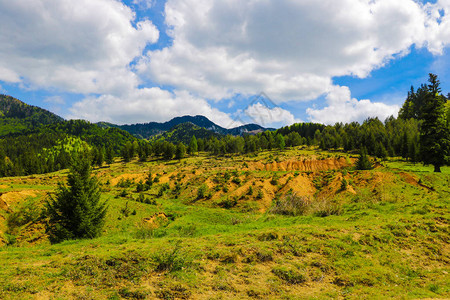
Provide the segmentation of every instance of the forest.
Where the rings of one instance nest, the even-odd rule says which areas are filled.
[[[0,105],[3,115],[0,119],[3,125],[0,137],[0,177],[45,173],[67,168],[74,153],[87,152],[92,165],[102,166],[105,162],[110,163],[117,157],[121,157],[126,163],[136,156],[142,161],[153,159],[180,159],[188,155],[195,155],[199,150],[215,155],[253,153],[264,150],[281,149],[303,145],[316,146],[323,150],[343,150],[349,152],[358,152],[363,148],[369,155],[382,159],[389,157],[401,157],[412,162],[422,162],[435,166],[435,171],[439,171],[441,166],[449,165],[450,141],[450,104],[449,95],[443,96],[437,75],[430,74],[429,82],[416,89],[411,88],[397,118],[392,116],[383,121],[376,118],[369,118],[361,124],[355,122],[344,124],[325,125],[314,123],[298,123],[272,131],[261,132],[255,135],[245,134],[243,136],[221,135],[189,123],[178,124],[171,130],[147,140],[139,139],[124,130],[113,127],[106,128],[81,120],[64,121],[59,117],[47,111],[26,105],[8,96],[2,95]]]

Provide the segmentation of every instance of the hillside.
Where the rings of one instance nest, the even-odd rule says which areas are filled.
[[[158,135],[170,130],[176,126],[185,123],[191,123],[197,126],[221,135],[242,135],[246,133],[254,133],[263,132],[267,130],[275,130],[271,128],[264,128],[256,124],[249,124],[229,129],[224,128],[214,123],[207,118],[206,117],[197,115],[198,116],[185,116],[173,118],[172,120],[163,123],[153,122],[143,124],[123,125],[117,125],[105,122],[99,122],[98,125],[105,128],[114,127],[122,129],[139,138],[148,139],[156,135]]]
[[[66,121],[62,118],[41,108],[26,104],[17,99],[2,95],[0,99],[0,110],[1,114],[0,121],[0,177],[46,173],[66,168],[69,164],[72,156],[76,153],[88,150],[101,149],[109,150],[113,155],[117,155],[126,143],[138,140],[130,134],[118,128],[110,128],[106,129],[82,120],[72,120]]]
[[[212,137],[220,138],[222,136],[214,132],[198,126],[192,123],[188,122],[186,123],[182,123],[174,126],[171,130],[167,131],[160,135],[154,138],[158,138],[162,137],[165,140],[175,144],[181,142],[188,145],[193,135],[197,138],[208,139]]]
[[[29,105],[13,97],[5,95],[0,95],[0,137],[13,133],[21,132],[21,131],[34,128],[39,126],[63,122],[64,119],[44,109],[34,106]]]
[[[91,240],[79,240],[49,245],[39,211],[48,194],[54,192],[58,182],[66,178],[67,172],[63,171],[45,175],[9,178],[0,184],[0,228],[8,245],[0,248],[0,299],[45,298],[138,299],[336,299],[412,299],[425,298],[442,299],[450,297],[449,267],[450,169],[445,167],[442,174],[432,173],[433,168],[394,159],[385,161],[372,171],[355,171],[352,167],[355,158],[347,154],[299,147],[290,150],[261,152],[255,155],[216,157],[202,155],[181,160],[121,163],[117,162],[109,168],[98,168],[94,172],[101,182],[103,192],[102,199],[108,201],[109,209],[102,237]],[[149,177],[152,183],[148,190],[137,191],[140,182],[145,182]]]

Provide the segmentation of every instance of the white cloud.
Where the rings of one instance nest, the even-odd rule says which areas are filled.
[[[332,77],[344,75],[367,76],[372,70],[382,66],[396,55],[405,55],[412,45],[421,46],[428,45],[430,51],[438,51],[440,43],[448,43],[445,33],[450,26],[434,28],[436,21],[432,14],[437,9],[429,5],[424,6],[412,0],[380,0],[376,1],[344,0],[340,1],[330,0],[319,1],[307,0],[300,1],[282,0],[276,1],[258,0],[250,1],[228,0],[169,0],[165,7],[166,21],[170,29],[169,33],[173,38],[173,44],[167,48],[148,52],[138,65],[139,72],[160,83],[191,91],[202,97],[214,99],[230,98],[235,93],[251,95],[264,91],[278,101],[299,100],[311,100],[333,89]],[[432,33],[439,31],[434,38]]]
[[[60,96],[49,96],[51,97],[46,97],[43,101],[43,102],[48,103],[55,105],[64,105],[66,103],[64,99]]]
[[[115,0],[25,0],[5,1],[1,0],[0,5],[0,18],[2,22],[0,31],[0,80],[11,82],[22,81],[36,88],[54,88],[77,93],[120,93],[138,85],[140,79],[129,69],[130,61],[141,55],[145,46],[158,40],[159,32],[150,21],[139,21],[134,28],[131,22],[136,18],[130,8]]]
[[[132,3],[139,6],[142,9],[149,9],[155,4],[155,0],[133,0],[133,2]]]
[[[208,102],[203,99],[197,98],[184,91],[178,91],[173,93],[157,88],[145,88],[133,90],[126,98],[117,97],[110,95],[104,95],[97,97],[89,97],[75,104],[71,109],[71,114],[66,117],[70,119],[81,118],[95,122],[100,121],[106,121],[118,124],[124,124],[145,123],[151,121],[156,121],[163,122],[175,117],[185,115],[201,115],[205,116],[217,124],[226,127],[234,121],[226,114],[212,107]]]
[[[280,127],[293,124],[302,121],[295,118],[292,113],[279,107],[270,108],[258,102],[246,108],[244,112],[253,122],[266,127]]]
[[[328,106],[322,109],[318,109],[308,108],[307,111],[311,122],[315,122],[327,124],[334,124],[338,122],[348,123],[354,121],[362,122],[369,117],[377,117],[383,121],[388,117],[392,115],[397,116],[399,109],[399,105],[388,105],[378,102],[372,102],[369,100],[358,100],[354,98],[351,98],[351,94],[349,88],[344,86],[343,87],[335,86],[326,97],[327,103]]]

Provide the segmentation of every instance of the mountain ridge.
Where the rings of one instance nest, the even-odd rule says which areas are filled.
[[[211,131],[217,134],[224,135],[242,135],[247,133],[250,134],[271,130],[276,130],[273,128],[265,128],[256,124],[246,124],[234,128],[228,129],[216,124],[208,119],[207,117],[200,115],[192,116],[186,115],[184,116],[176,117],[166,122],[154,122],[119,125],[106,122],[98,122],[97,124],[102,127],[116,127],[124,130],[139,138],[148,139],[152,137],[163,133],[169,131],[179,124],[187,123],[191,123],[197,126]]]

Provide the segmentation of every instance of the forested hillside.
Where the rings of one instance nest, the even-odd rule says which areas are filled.
[[[128,141],[138,140],[128,133],[117,128],[104,129],[94,124],[81,120],[75,120],[65,121],[60,117],[40,108],[28,105],[15,98],[2,95],[0,99],[0,107],[2,115],[0,119],[0,176],[14,176],[44,173],[63,169],[69,166],[72,156],[76,153],[88,151],[93,162],[101,160],[103,161],[108,157],[110,161],[118,153]]]
[[[212,132],[217,135],[243,135],[247,133],[256,133],[275,129],[269,128],[265,128],[256,124],[248,124],[229,129],[220,126],[211,121],[207,117],[196,115],[198,116],[185,116],[173,118],[172,120],[163,123],[153,122],[141,124],[123,125],[117,125],[105,122],[99,122],[98,125],[105,128],[113,127],[122,129],[141,139],[150,139],[155,136],[160,135],[166,132],[171,131],[174,127],[184,123],[191,123],[199,127]]]
[[[57,123],[65,121],[62,118],[44,109],[26,104],[10,96],[4,95],[0,95],[0,137],[12,133],[20,132],[27,129],[32,129],[37,126]]]

